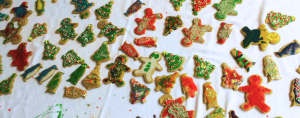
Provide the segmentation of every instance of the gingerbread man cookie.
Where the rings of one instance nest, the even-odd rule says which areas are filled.
[[[157,91],[161,90],[163,92],[168,94],[171,93],[171,89],[173,88],[175,83],[176,83],[176,80],[179,75],[179,74],[180,73],[176,72],[172,74],[167,76],[165,75],[161,76],[157,76],[155,80],[156,86],[155,90]]]
[[[222,66],[222,70],[223,76],[221,77],[222,81],[221,86],[225,88],[231,88],[235,90],[235,91],[238,90],[239,85],[244,81],[244,80],[243,76],[237,73],[237,71],[231,68],[226,64],[228,63],[222,63],[221,66]]]
[[[178,28],[183,26],[183,22],[180,18],[182,17],[179,15],[175,16],[168,16],[166,19],[165,24],[165,28],[163,34],[165,36],[170,35],[173,30],[177,30]]]
[[[9,22],[4,30],[0,30],[0,36],[3,36],[5,40],[4,39],[3,44],[8,44],[6,43],[12,42],[13,44],[17,44],[21,42],[22,41],[22,37],[19,33],[21,32],[22,28],[21,26],[20,28],[20,26],[16,28],[15,29],[14,24],[13,22]]]
[[[246,103],[242,104],[241,107],[243,110],[248,111],[255,107],[259,109],[262,113],[268,113],[271,109],[265,102],[265,94],[272,94],[272,90],[261,85],[263,81],[262,77],[258,75],[251,75],[248,80],[250,85],[245,86],[241,87],[239,87],[239,91],[247,93],[246,94]]]
[[[144,85],[139,83],[139,82],[134,79],[136,78],[132,78],[130,81],[132,85],[131,98],[130,100],[132,104],[134,104],[138,102],[139,102],[145,103],[146,102],[146,98],[149,94],[151,90],[151,89]]]
[[[89,17],[90,16],[90,12],[89,10],[93,5],[94,7],[94,3],[89,3],[89,1],[87,0],[71,0],[71,3],[74,4],[75,4],[75,8],[72,13],[75,14],[80,14],[80,18],[83,19],[85,19]]]
[[[242,1],[244,0],[223,0],[219,3],[221,4],[215,3],[213,6],[218,10],[215,14],[215,18],[218,20],[225,20],[228,14],[229,15],[234,15],[234,16],[238,15],[238,12],[234,10],[234,9],[237,3],[238,4],[242,3]]]
[[[296,40],[294,40],[294,41],[288,44],[287,44],[283,47],[277,52],[275,52],[275,55],[279,57],[283,57],[291,55],[295,55],[299,53],[300,51],[299,52],[300,48],[300,45],[298,41]]]
[[[33,13],[30,9],[29,11],[27,10],[28,6],[27,7],[28,3],[27,2],[23,2],[19,7],[16,7],[12,8],[11,12],[14,13],[15,13],[15,17],[14,17],[10,20],[14,21],[18,21],[18,25],[20,26],[24,26],[28,23],[28,19],[27,18]]]
[[[125,34],[126,30],[127,29],[123,28],[119,29],[118,27],[114,25],[110,22],[108,24],[108,21],[104,19],[104,20],[99,21],[99,23],[97,25],[99,29],[101,29],[100,33],[99,33],[98,37],[102,37],[104,36],[108,38],[108,44],[113,44],[116,40],[117,36]]]
[[[207,110],[211,108],[218,107],[219,107],[217,99],[217,93],[210,84],[212,83],[210,82],[206,82],[203,86],[203,92],[204,90],[203,94],[203,98],[204,104],[208,105],[207,106]]]
[[[156,30],[156,26],[155,28],[154,24],[156,21],[156,19],[162,19],[163,17],[164,16],[160,13],[156,14],[153,14],[153,10],[151,8],[147,8],[146,10],[145,8],[145,15],[142,19],[138,18],[135,19],[136,23],[137,21],[138,27],[137,26],[134,30],[134,32],[139,35],[145,34],[147,28],[148,31],[149,30]]]
[[[270,55],[268,55],[264,57],[263,60],[263,71],[265,76],[269,78],[268,79],[269,81],[267,82],[271,82],[273,80],[279,80],[283,78],[280,77],[280,73],[276,63],[275,63],[271,57],[273,56]]]
[[[32,53],[30,50],[29,53],[26,49],[26,47],[27,43],[21,43],[16,50],[11,50],[8,52],[8,56],[12,56],[13,60],[14,61],[10,64],[13,66],[17,66],[18,70],[21,71],[25,70],[27,68],[25,67],[29,65],[28,59],[32,54]]]
[[[241,67],[246,69],[247,72],[249,72],[251,67],[255,65],[256,62],[254,62],[244,53],[240,51],[235,48],[233,48],[230,52],[233,57]]]
[[[211,32],[213,28],[211,27],[213,26],[207,25],[202,25],[201,20],[202,19],[196,18],[194,19],[193,20],[193,24],[189,29],[185,28],[183,30],[184,35],[185,33],[185,37],[181,40],[181,44],[186,47],[188,47],[192,45],[194,41],[195,42],[200,43],[204,44],[203,43],[206,41],[201,37],[204,36],[205,32]]]
[[[156,45],[157,41],[157,37],[143,37],[139,38],[135,38],[134,40],[134,43],[139,46],[152,47],[154,46],[157,47],[157,43]]]
[[[114,1],[109,1],[109,3],[104,5],[99,8],[95,10],[95,13],[98,21],[99,20],[102,18],[105,19],[111,18],[110,17],[112,6],[114,3]]]
[[[152,52],[149,58],[145,57],[141,57],[138,59],[142,62],[142,66],[141,64],[140,69],[137,69],[133,70],[133,75],[136,76],[143,76],[144,79],[146,83],[152,83],[153,81],[152,75],[154,74],[155,70],[160,71],[164,70],[163,69],[158,62],[162,59],[162,57],[161,53],[157,52],[153,52],[153,54]]]
[[[198,15],[198,12],[202,9],[200,8],[204,8],[208,5],[211,4],[211,0],[192,0],[193,12],[194,15]]]
[[[222,44],[224,44],[229,37],[230,33],[231,35],[232,29],[230,29],[233,24],[228,24],[224,22],[222,22],[218,32],[218,39],[217,43]]]
[[[300,79],[298,78],[297,78],[293,80],[291,84],[290,97],[291,103],[292,101],[291,107],[296,106],[300,106]]]
[[[8,8],[12,6],[13,2],[12,0],[1,0],[0,3],[0,10],[2,10],[4,8]]]
[[[78,27],[78,23],[71,23],[72,20],[70,18],[66,18],[62,20],[61,23],[61,27],[55,31],[55,33],[59,33],[61,36],[62,37],[60,41],[58,42],[63,45],[67,43],[69,39],[75,39],[75,37],[79,34],[75,33],[75,29],[74,28]]]

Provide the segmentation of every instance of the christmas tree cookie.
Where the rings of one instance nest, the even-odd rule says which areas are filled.
[[[181,82],[181,86],[183,94],[186,94],[186,98],[188,99],[190,97],[194,98],[197,94],[198,96],[198,89],[195,83],[194,82],[192,77],[187,76],[187,73],[183,73],[185,74],[182,74],[180,78]]]
[[[32,53],[30,50],[29,53],[26,49],[26,47],[27,43],[21,43],[16,50],[10,50],[7,55],[12,57],[13,58],[13,62],[10,64],[13,66],[17,66],[18,70],[21,71],[25,70],[27,68],[25,67],[29,65],[28,59],[32,54]]]
[[[295,78],[297,79],[292,80],[290,93],[290,97],[291,103],[292,101],[291,107],[296,106],[300,106],[300,80],[299,78]]]
[[[65,99],[65,97],[72,98],[80,98],[81,97],[86,98],[87,94],[87,92],[86,91],[76,87],[77,86],[72,86],[70,87],[65,87],[65,92],[63,96]]]
[[[248,27],[243,27],[242,32],[246,37],[245,38],[242,43],[242,45],[244,48],[248,48],[251,44],[260,45],[260,50],[265,51],[269,43],[274,44],[276,44],[280,42],[280,36],[275,32],[273,32],[269,33],[264,24],[262,24],[259,29],[250,30]]]
[[[107,42],[108,41],[104,41],[99,49],[96,51],[95,52],[91,57],[92,59],[93,60],[97,62],[97,65],[101,65],[102,62],[105,62],[110,60],[111,59],[109,55],[111,53],[108,51]]]
[[[8,8],[12,6],[13,2],[12,0],[1,0],[0,5],[0,10],[2,10],[4,8]]]
[[[204,36],[205,32],[211,32],[213,28],[212,27],[211,25],[202,25],[201,20],[202,19],[196,18],[194,19],[193,20],[193,24],[189,29],[185,28],[183,30],[184,35],[185,33],[185,37],[181,40],[181,44],[186,47],[188,47],[192,45],[194,41],[195,42],[203,44],[205,41],[202,37]]]
[[[32,12],[30,9],[29,11],[27,10],[28,6],[27,7],[28,3],[27,2],[23,2],[19,7],[16,7],[12,8],[11,12],[14,13],[15,13],[15,17],[12,18],[11,21],[18,21],[18,25],[20,26],[24,26],[28,23],[28,19],[27,19],[32,13]]]
[[[75,8],[72,13],[75,14],[80,14],[80,18],[83,19],[85,19],[89,17],[90,16],[90,12],[89,10],[93,5],[94,7],[94,3],[89,3],[89,1],[87,0],[71,0],[71,3],[74,4],[75,4]]]
[[[146,102],[146,98],[149,94],[151,90],[151,89],[146,86],[142,84],[141,84],[133,78],[130,81],[132,85],[131,98],[130,100],[132,104],[134,104],[138,102],[146,103],[144,102]]]
[[[183,22],[180,18],[182,17],[179,15],[177,16],[168,16],[166,19],[165,24],[165,28],[163,34],[165,36],[170,35],[173,30],[177,30],[178,28],[183,26]]]
[[[0,96],[3,94],[11,94],[12,92],[12,88],[14,87],[14,83],[16,76],[17,78],[17,73],[13,73],[12,76],[11,76],[6,80],[2,80],[4,81],[0,82]]]
[[[141,57],[138,59],[142,62],[142,66],[141,64],[140,69],[137,69],[133,70],[133,75],[136,76],[143,76],[144,79],[146,83],[152,83],[153,81],[152,75],[154,74],[155,70],[160,71],[164,70],[163,69],[158,62],[162,59],[162,55],[158,52],[155,52],[151,53],[151,54],[149,58],[145,57]]]
[[[101,85],[100,80],[101,82],[100,74],[100,70],[101,66],[99,65],[97,65],[93,71],[88,75],[87,76],[84,80],[80,81],[83,83],[81,84],[87,88],[85,89],[91,90],[93,88],[99,88]]]
[[[0,21],[4,21],[4,20],[8,21],[10,17],[8,14],[5,14],[0,12]]]
[[[168,66],[168,71],[171,72],[173,72],[179,70],[179,71],[183,70],[183,67],[182,67],[185,60],[185,57],[177,55],[174,55],[170,53],[168,53],[165,51],[164,50],[163,55],[165,57],[167,68]]]
[[[72,65],[80,63],[83,64],[85,63],[84,59],[82,59],[82,58],[78,56],[76,52],[75,53],[73,49],[71,50],[70,50],[64,55],[62,55],[63,63],[63,67],[72,66]]]
[[[234,15],[234,16],[238,15],[238,12],[234,10],[234,9],[237,3],[238,4],[242,3],[243,0],[221,0],[222,1],[218,4],[219,3],[215,3],[213,6],[218,10],[215,14],[215,18],[218,20],[225,20],[228,14],[229,15]]]
[[[24,71],[25,72],[21,75],[23,78],[23,79],[25,82],[32,77],[38,72],[40,68],[43,68],[43,65],[40,63],[39,63],[35,65]]]
[[[93,29],[92,28],[92,24],[89,24],[85,30],[77,39],[82,45],[83,46],[85,46],[89,43],[91,43],[95,41],[96,39],[94,36]]]
[[[4,73],[3,72],[2,57],[0,54],[0,74]]]
[[[203,86],[203,92],[204,90],[203,98],[204,104],[208,105],[207,106],[207,110],[211,108],[218,107],[219,107],[217,99],[217,93],[213,88],[211,85],[211,82],[206,82]]]
[[[296,20],[297,19],[293,16],[288,16],[290,15],[281,14],[280,12],[276,12],[272,11],[271,12],[267,14],[267,16],[265,20],[265,22],[270,24],[271,27],[275,30],[276,30],[280,27],[282,27],[289,24],[290,23]]]
[[[104,84],[114,83],[119,87],[123,87],[125,85],[125,81],[123,80],[124,72],[130,72],[131,70],[131,68],[124,64],[128,63],[127,62],[127,56],[125,55],[119,55],[115,60],[115,62],[113,63],[111,63],[105,66],[111,71],[109,71],[108,76],[107,78],[103,79]]]
[[[168,94],[171,93],[171,89],[173,88],[175,83],[176,83],[176,80],[179,75],[179,74],[180,73],[176,72],[172,74],[167,76],[165,75],[161,76],[157,76],[155,80],[156,86],[155,90],[158,91],[162,90],[161,91]]]
[[[83,64],[74,71],[70,76],[71,76],[67,81],[71,82],[72,84],[77,85],[78,82],[84,74],[86,70],[86,68],[89,68],[89,66],[85,63]]]
[[[61,23],[61,27],[55,31],[55,33],[59,33],[61,36],[62,37],[60,41],[58,42],[63,45],[67,43],[69,39],[75,39],[75,37],[79,34],[75,33],[74,27],[75,29],[78,25],[78,23],[71,23],[71,19],[70,18],[66,18],[62,20]]]
[[[237,73],[237,71],[231,68],[226,64],[228,63],[223,63],[221,64],[222,70],[222,72],[223,74],[221,78],[222,80],[221,86],[225,88],[231,88],[235,90],[235,91],[238,90],[239,85],[244,81],[244,80],[243,76]]]
[[[55,72],[57,70],[58,70],[57,66],[55,65],[52,66],[44,70],[40,73],[38,77],[35,78],[38,80],[39,84],[41,84],[45,81],[49,79]]]
[[[229,113],[229,118],[239,118],[236,114],[234,110],[230,110]]]
[[[271,109],[265,102],[265,94],[272,94],[272,90],[261,85],[263,81],[262,77],[258,75],[251,75],[248,80],[250,85],[245,86],[241,87],[239,87],[239,91],[247,93],[246,94],[246,103],[242,104],[241,107],[243,110],[248,111],[255,107],[259,109],[262,113],[268,113]]]
[[[198,15],[198,12],[202,9],[200,8],[204,8],[208,5],[211,4],[211,0],[192,0],[193,12],[194,15]]]
[[[157,47],[157,43],[156,45],[157,41],[157,37],[143,37],[139,38],[135,38],[134,40],[134,43],[139,46],[152,47],[154,46]]]
[[[108,42],[109,44],[113,44],[116,40],[117,36],[125,34],[126,30],[127,29],[123,28],[119,29],[118,27],[114,25],[110,22],[108,24],[108,21],[104,19],[104,20],[99,21],[99,23],[97,25],[99,29],[101,29],[100,33],[99,33],[98,37],[102,37],[104,36],[108,38]]]
[[[44,45],[44,51],[42,59],[46,59],[44,60],[49,59],[54,60],[57,58],[55,57],[58,52],[60,51],[60,47],[56,47],[58,46],[52,44],[47,40],[45,40]]]
[[[64,73],[60,71],[58,72],[57,72],[49,82],[47,85],[47,90],[44,92],[49,93],[55,94],[56,91],[60,84],[62,79],[62,76]]]
[[[217,43],[222,44],[224,44],[229,37],[230,33],[231,35],[232,29],[229,28],[231,28],[233,24],[228,24],[224,22],[222,22],[218,32],[218,39]]]
[[[27,40],[31,42],[33,39],[37,38],[37,36],[42,36],[42,35],[47,33],[47,26],[46,28],[47,24],[45,23],[41,24],[37,23],[36,24],[35,23],[31,33],[29,39]]]
[[[210,79],[210,75],[208,74],[210,74],[214,71],[215,67],[215,65],[210,64],[210,62],[202,60],[204,59],[197,56],[199,55],[194,55],[195,64],[194,73],[194,77],[201,78],[205,78],[206,80]]]
[[[45,1],[43,0],[37,0],[35,3],[35,8],[37,12],[37,15],[40,16],[44,14],[45,10]]]
[[[295,55],[299,53],[300,46],[299,42],[295,39],[294,41],[288,44],[287,44],[281,48],[278,52],[275,52],[275,55],[279,57],[283,57],[291,55]]]
[[[124,52],[127,56],[134,58],[136,60],[141,56],[139,54],[133,45],[131,44],[129,44],[125,41],[124,43],[119,49]]]
[[[216,107],[218,108],[214,108],[216,109],[208,114],[210,115],[208,115],[204,118],[225,118],[225,115],[222,113],[226,111],[224,110],[220,107]]]
[[[110,18],[110,17],[112,6],[114,3],[114,1],[109,1],[108,4],[106,4],[95,10],[95,13],[98,20],[102,19],[100,18],[106,19]]]
[[[230,52],[233,57],[241,67],[246,69],[247,72],[249,72],[251,67],[255,65],[256,62],[254,62],[244,53],[240,51],[235,48],[233,48]]]
[[[166,94],[159,98],[159,103],[164,107],[160,115],[160,116],[164,118],[168,116],[171,118],[194,118],[195,116],[195,110],[187,111],[184,105],[182,105],[185,100],[185,98],[183,96],[174,100],[172,96],[168,94]]]
[[[12,42],[13,44],[17,44],[21,42],[22,41],[22,37],[19,33],[21,32],[22,28],[23,27],[18,26],[20,27],[14,27],[14,23],[13,22],[9,22],[6,27],[5,29],[1,30],[0,31],[0,37],[3,36],[4,38],[3,44],[8,44],[6,43]]]
[[[170,0],[173,5],[175,9],[175,11],[179,11],[180,9],[181,6],[182,8],[182,3],[186,1],[187,0]]]
[[[147,28],[148,31],[149,30],[154,30],[152,31],[156,30],[156,26],[155,28],[154,24],[156,21],[156,19],[162,19],[163,17],[164,16],[160,13],[156,14],[153,14],[153,10],[151,8],[147,8],[146,10],[145,8],[145,17],[144,15],[142,19],[138,18],[135,19],[136,23],[137,21],[138,27],[137,26],[134,30],[134,32],[139,35],[145,34]]]
[[[276,63],[272,60],[272,56],[270,55],[268,55],[264,57],[263,60],[263,68],[264,66],[263,71],[265,76],[268,77],[268,82],[271,82],[273,80],[279,80],[283,78],[280,77],[280,73]]]

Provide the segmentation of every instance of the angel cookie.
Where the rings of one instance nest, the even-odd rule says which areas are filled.
[[[212,83],[210,82],[206,82],[203,86],[203,92],[204,90],[203,94],[203,98],[204,104],[207,104],[207,110],[211,108],[218,107],[219,107],[217,99],[217,93],[210,84]]]
[[[161,90],[163,92],[168,94],[171,93],[171,89],[173,88],[175,83],[176,83],[176,80],[179,75],[179,74],[180,73],[176,72],[172,74],[167,76],[165,75],[161,76],[157,76],[155,80],[156,86],[155,90],[157,91]]]
[[[93,5],[94,7],[94,3],[89,3],[89,1],[87,0],[71,0],[71,3],[74,4],[75,4],[75,8],[72,13],[75,14],[80,14],[80,18],[83,19],[85,19],[89,17],[90,16],[90,12],[89,10]]]
[[[240,51],[235,48],[233,48],[230,52],[233,57],[238,63],[241,67],[246,69],[247,72],[249,72],[251,67],[255,65],[256,62],[253,62],[247,55]]]
[[[134,104],[138,102],[146,103],[144,102],[146,102],[146,98],[149,94],[151,90],[151,89],[146,86],[142,84],[141,84],[133,78],[130,81],[132,85],[131,98],[130,100],[132,104]]]
[[[152,75],[154,74],[155,70],[160,71],[164,70],[163,69],[158,62],[162,59],[162,57],[161,53],[157,52],[153,52],[150,56],[149,58],[145,57],[141,57],[138,59],[142,62],[142,66],[141,64],[140,69],[137,69],[133,70],[133,75],[136,76],[143,76],[144,79],[146,83],[152,83],[153,81]]]
[[[223,63],[221,64],[222,68],[223,76],[221,77],[222,81],[221,86],[225,88],[231,88],[235,90],[235,91],[238,90],[239,85],[244,81],[244,80],[243,76],[237,73],[237,71],[229,67],[226,63]]]
[[[267,82],[271,82],[273,80],[278,80],[283,79],[280,76],[279,70],[276,63],[273,61],[271,57],[273,56],[270,55],[268,55],[264,57],[263,60],[263,65],[264,69],[263,67],[264,75],[269,78],[268,79],[269,81]]]
[[[28,23],[28,19],[27,18],[33,13],[30,9],[29,11],[27,10],[28,6],[28,3],[27,2],[23,2],[19,7],[16,7],[12,8],[11,12],[14,13],[15,13],[15,17],[14,17],[10,20],[14,21],[18,21],[18,25],[20,26],[24,26]]]
[[[108,38],[108,44],[112,44],[115,43],[117,36],[125,34],[126,30],[127,29],[123,28],[119,29],[118,27],[114,25],[110,22],[108,24],[108,21],[104,19],[100,21],[99,21],[97,25],[98,28],[102,30],[100,32],[98,36],[99,38],[100,36],[100,38],[104,36]]]
[[[138,18],[135,19],[136,23],[137,21],[138,27],[137,26],[134,30],[134,32],[139,35],[145,34],[147,28],[148,31],[149,30],[156,30],[156,26],[155,28],[154,24],[156,21],[156,19],[162,19],[163,17],[164,16],[160,13],[156,14],[153,14],[153,12],[151,8],[147,8],[146,10],[145,8],[145,15],[142,19]]]

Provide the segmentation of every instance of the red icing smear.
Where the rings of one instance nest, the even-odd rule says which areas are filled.
[[[135,44],[139,46],[150,46],[148,47],[152,46],[150,47],[157,46],[156,44],[156,40],[152,37],[144,37],[137,39],[137,38],[134,40]]]
[[[178,98],[174,100],[168,100],[164,103],[167,103],[165,104],[167,107],[163,109],[163,111],[161,115],[161,117],[165,117],[169,116],[171,118],[176,118],[176,117],[169,113],[168,114],[168,110],[169,110],[171,106],[169,106],[173,103],[175,103],[182,104],[183,102],[182,98]],[[189,117],[189,118],[193,118],[194,116],[194,111],[187,111],[187,113]],[[187,109],[183,106],[181,106],[184,108],[185,111]]]
[[[235,80],[242,81],[243,76],[238,74],[239,73],[235,72],[237,71],[229,68],[226,68],[225,71],[227,73],[226,76],[226,80],[223,82],[230,87],[233,85],[235,84],[231,82],[233,81],[231,80]]]
[[[28,66],[29,64],[29,62],[27,61],[29,57],[30,57],[32,53],[31,51],[27,52],[26,47],[27,43],[21,43],[16,50],[11,50],[8,52],[8,56],[12,56],[13,60],[14,61],[10,64],[13,66],[17,66],[18,70],[21,71],[25,70],[25,66]]]
[[[136,23],[137,21],[138,27],[137,26],[134,30],[136,34],[140,35],[145,34],[146,29],[150,30],[154,30],[157,28],[154,25],[154,24],[156,20],[156,18],[161,18],[159,19],[163,18],[163,15],[161,13],[155,14],[153,14],[153,10],[151,8],[147,8],[146,10],[145,8],[145,13],[146,13],[144,17],[142,19],[138,18],[135,19]]]
[[[198,89],[197,88],[197,87],[194,82],[192,77],[189,77],[185,75],[182,75],[181,77],[181,81],[184,88],[190,97],[194,98],[196,95]]]
[[[137,51],[133,46],[132,44],[129,44],[125,41],[123,45],[122,44],[121,49],[130,57],[132,57],[136,59],[139,58],[139,55]]]
[[[260,85],[262,82],[262,78],[258,75],[252,75],[251,77],[250,75],[249,81],[250,85],[244,86],[239,88],[239,90],[246,93],[247,102],[243,104],[242,105],[241,107],[245,110],[247,111],[251,109],[256,106],[259,109],[264,113],[266,113],[270,111],[272,109],[266,104],[265,103],[265,94],[269,94],[272,93],[272,90]]]
[[[193,4],[195,8],[195,11],[200,11],[201,9],[202,8],[207,7],[205,6],[211,3],[211,0],[192,0],[195,1],[193,2],[197,4],[194,4]]]

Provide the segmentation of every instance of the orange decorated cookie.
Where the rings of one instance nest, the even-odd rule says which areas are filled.
[[[156,86],[155,90],[158,91],[160,90],[163,91],[163,92],[168,94],[171,93],[171,89],[173,88],[175,83],[176,83],[176,80],[179,75],[179,74],[180,73],[176,72],[172,74],[167,76],[165,75],[156,77],[155,82],[156,82]]]
[[[235,91],[238,90],[238,86],[242,83],[244,79],[242,75],[238,74],[237,71],[229,67],[226,63],[222,63],[222,71],[223,73],[221,86],[225,88],[233,88]]]
[[[207,110],[211,108],[218,107],[219,107],[217,99],[217,93],[210,84],[212,83],[210,82],[206,82],[203,86],[204,93],[203,96],[204,94],[203,98],[204,104],[207,104]]]
[[[139,54],[133,45],[128,43],[125,41],[124,43],[120,48],[120,50],[124,52],[124,53],[130,57],[134,58],[136,60],[141,56]]]
[[[155,23],[157,18],[160,19],[164,18],[162,17],[164,16],[160,13],[156,14],[153,14],[153,10],[151,8],[147,8],[146,10],[145,8],[145,15],[142,19],[138,18],[135,19],[136,23],[137,21],[138,27],[137,26],[134,30],[134,32],[139,35],[145,34],[147,28],[148,31],[149,30],[156,30],[156,26],[155,28],[154,23]]]
[[[190,97],[194,98],[197,94],[198,96],[198,89],[195,83],[194,82],[192,77],[187,76],[187,73],[183,74],[182,73],[180,80],[181,78],[181,84],[183,93],[186,94],[186,98],[188,99]]]

